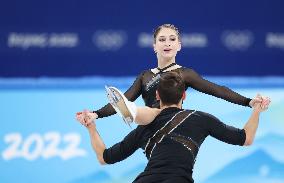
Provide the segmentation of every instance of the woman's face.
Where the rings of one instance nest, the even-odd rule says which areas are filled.
[[[162,28],[159,33],[158,32],[154,45],[153,43],[154,50],[157,54],[158,58],[165,58],[170,59],[176,56],[177,52],[181,50],[181,43],[175,30],[168,28]]]

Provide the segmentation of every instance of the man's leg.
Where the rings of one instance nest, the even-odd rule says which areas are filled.
[[[163,183],[192,183],[194,182],[190,181],[187,179],[183,177],[171,177],[173,178],[168,178],[167,180],[160,182]]]
[[[135,183],[192,183],[195,181],[188,180],[188,179],[184,177],[171,175],[167,174],[152,174],[154,175],[150,175],[139,177],[138,177],[132,182]]]

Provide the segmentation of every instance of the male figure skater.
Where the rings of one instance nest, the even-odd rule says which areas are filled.
[[[93,112],[84,111],[85,125],[89,132],[92,146],[97,156],[98,160],[101,164],[112,164],[124,160],[141,147],[144,151],[148,160],[149,160],[145,169],[134,181],[136,183],[149,183],[153,182],[170,183],[174,182],[179,183],[194,182],[192,178],[193,168],[198,151],[205,138],[209,135],[217,139],[230,144],[243,146],[252,145],[258,125],[260,113],[268,108],[270,100],[261,107],[261,103],[256,103],[253,107],[252,113],[248,120],[242,129],[229,126],[223,123],[211,114],[199,111],[182,109],[182,101],[186,98],[185,87],[181,77],[177,73],[169,72],[162,76],[159,83],[156,94],[158,100],[160,100],[161,113],[149,125],[139,126],[133,130],[120,142],[109,148],[106,147],[96,128],[95,120],[96,116]]]

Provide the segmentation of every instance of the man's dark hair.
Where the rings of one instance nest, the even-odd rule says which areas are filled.
[[[183,93],[185,90],[185,86],[184,82],[182,78],[178,73],[174,72],[167,72],[162,75],[159,82],[157,90],[159,94],[161,100],[164,105],[167,105],[178,104],[182,97]]]

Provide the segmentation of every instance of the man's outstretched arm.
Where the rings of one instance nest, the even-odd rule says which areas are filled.
[[[255,135],[259,124],[259,120],[260,112],[257,108],[258,107],[252,107],[254,108],[252,113],[248,121],[245,125],[243,129],[245,130],[246,135],[246,139],[244,145],[244,146],[248,146],[252,144],[254,140]]]
[[[83,110],[85,111],[76,114],[76,117],[77,121],[78,121],[88,129],[89,134],[91,142],[92,147],[96,154],[98,160],[102,165],[106,164],[106,163],[103,157],[103,154],[106,148],[104,143],[98,132],[96,128],[95,119],[96,121],[97,116],[96,114],[91,112],[87,110]]]
[[[103,156],[104,150],[105,152],[106,147],[102,139],[96,129],[96,127],[95,123],[89,123],[87,127],[89,134],[91,142],[92,147],[96,154],[97,158],[101,165],[105,165],[107,163],[104,160]]]
[[[247,146],[252,144],[254,140],[257,129],[258,128],[259,120],[260,113],[264,111],[268,108],[270,101],[270,100],[271,99],[267,98],[262,99],[264,100],[263,104],[258,103],[253,105],[253,111],[248,121],[245,125],[243,129],[245,130],[246,134],[246,139],[244,145]]]
[[[120,142],[116,144],[109,148],[106,148],[106,147],[96,128],[96,124],[95,123],[96,117],[95,113],[93,113],[89,111],[85,111],[81,114],[76,116],[77,120],[87,128],[90,136],[91,142],[92,147],[96,154],[98,160],[102,165],[107,164],[112,164],[121,161],[125,159],[134,153],[139,147],[138,142],[139,142],[139,138],[136,129],[132,131]]]
[[[255,103],[253,107],[253,111],[249,119],[242,129],[237,128],[227,125],[223,123],[218,119],[213,116],[210,116],[209,120],[207,120],[211,122],[206,122],[206,126],[208,127],[209,134],[215,138],[224,142],[235,145],[247,146],[252,144],[258,127],[260,113],[267,109],[269,105],[271,99],[264,97],[262,103]],[[205,121],[207,121],[206,118]]]

